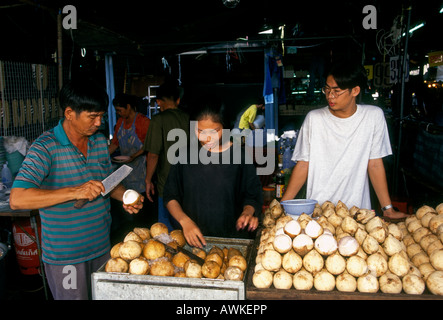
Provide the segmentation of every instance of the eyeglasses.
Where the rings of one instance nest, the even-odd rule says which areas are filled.
[[[343,94],[347,91],[346,89],[341,91],[338,90],[334,88],[335,89],[328,87],[323,87],[321,92],[327,96],[331,95],[332,98],[336,98]]]

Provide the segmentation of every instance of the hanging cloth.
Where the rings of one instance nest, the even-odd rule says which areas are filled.
[[[129,129],[124,129],[124,124],[123,120],[122,123],[117,134],[117,139],[118,137],[120,151],[122,155],[130,156],[138,151],[143,147],[143,143],[139,138],[136,133],[136,128],[135,124],[137,117],[138,113],[136,113],[133,123]],[[133,168],[133,170],[128,177],[124,179],[122,183],[127,189],[131,189],[135,190],[140,193],[144,193],[146,188],[145,182],[146,172],[146,157],[143,155],[136,158],[131,162],[126,164]]]

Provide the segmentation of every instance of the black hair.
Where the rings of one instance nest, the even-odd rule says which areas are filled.
[[[160,99],[167,98],[174,100],[172,101],[177,101],[180,97],[181,96],[180,92],[181,93],[180,89],[175,83],[168,81],[158,87],[156,91],[156,99]]]
[[[228,128],[227,110],[223,102],[219,99],[213,96],[206,96],[198,100],[201,101],[192,105],[194,111],[193,111],[191,115],[191,119],[197,121],[202,120],[207,118],[211,119],[214,123],[220,123],[224,128]]]
[[[346,61],[340,61],[332,65],[327,75],[332,75],[334,78],[340,89],[351,89],[359,85],[362,93],[367,86],[367,75],[366,71],[362,65],[358,63]]]
[[[113,100],[112,102],[114,107],[118,107],[127,108],[125,107],[129,104],[132,109],[136,110],[137,104],[137,97],[127,94],[123,93],[121,94],[117,94]]]
[[[265,101],[263,96],[261,96],[257,98],[256,103],[258,105],[265,104]]]
[[[82,111],[95,112],[107,112],[109,101],[108,95],[107,94],[103,87],[102,87],[92,80],[83,79],[80,81],[70,81],[65,84],[60,91],[59,96],[59,102],[63,112],[69,106],[77,113],[81,113]]]

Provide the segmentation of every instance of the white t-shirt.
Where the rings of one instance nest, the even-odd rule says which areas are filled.
[[[371,208],[369,183],[367,169],[369,160],[381,158],[392,154],[388,131],[383,111],[378,107],[370,105],[357,105],[357,111],[349,118],[338,118],[329,111],[329,107],[319,108],[308,113],[302,125],[292,159],[294,161],[309,161],[309,168],[307,182],[307,198],[317,200],[320,205],[327,200],[337,203],[339,199],[349,207],[355,206],[367,209]]]

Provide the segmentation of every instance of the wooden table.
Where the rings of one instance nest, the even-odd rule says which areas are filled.
[[[37,246],[39,262],[40,266],[40,271],[39,273],[42,278],[44,291],[46,299],[48,299],[47,284],[44,269],[44,265],[42,261],[41,248],[41,241],[39,238],[38,227],[37,223],[36,218],[39,214],[39,210],[13,210],[8,207],[6,208],[2,207],[4,208],[0,208],[0,217],[9,217],[13,219],[16,218],[29,218],[30,220],[31,226],[35,234],[35,238],[29,235],[32,240],[36,242]]]

